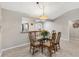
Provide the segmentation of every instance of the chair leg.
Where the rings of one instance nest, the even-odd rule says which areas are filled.
[[[50,48],[48,48],[50,58],[52,55],[52,49]]]
[[[44,47],[42,45],[41,50],[42,54],[43,52]]]
[[[33,51],[32,55],[34,55],[35,51],[35,47],[33,47]]]
[[[60,44],[58,44],[59,50],[60,48]]]
[[[54,45],[52,49],[54,52],[53,53],[57,52],[56,51],[55,47]]]
[[[55,47],[55,53],[57,50],[57,45],[53,46]]]
[[[53,51],[54,49],[54,55],[56,51],[54,47]]]
[[[32,48],[30,45],[30,53]]]

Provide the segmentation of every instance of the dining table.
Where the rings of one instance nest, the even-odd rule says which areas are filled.
[[[39,41],[37,42],[40,42],[41,53],[42,52],[43,54],[44,44],[50,40],[49,38],[41,38],[37,40]]]

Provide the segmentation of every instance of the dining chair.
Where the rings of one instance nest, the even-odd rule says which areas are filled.
[[[56,51],[55,40],[56,40],[57,34],[58,33],[54,32],[52,34],[52,39],[51,37],[50,42],[51,52],[53,49],[54,54]],[[52,54],[53,53],[50,53],[50,57]]]
[[[54,53],[58,50],[59,47],[60,50],[60,44],[61,32],[56,33],[58,34],[54,33],[52,33],[52,39],[50,39],[50,43],[48,44],[47,45],[49,53],[49,56],[52,56],[52,51],[53,49]]]
[[[53,34],[52,32],[52,36],[51,41],[54,42],[55,42],[57,36],[55,31]]]
[[[57,37],[55,41],[56,48],[59,48],[60,50],[60,44],[61,32],[58,32]]]
[[[49,53],[48,52],[49,56],[53,56],[51,55],[56,52],[55,51],[54,44],[53,46],[51,41],[50,41],[46,43],[45,46],[47,49]]]
[[[30,45],[30,53],[32,49],[32,52],[33,50],[32,55],[34,55],[36,48],[40,48],[40,44],[36,39],[36,32],[32,32],[34,31],[30,32],[29,33]]]
[[[53,56],[51,55],[56,52],[56,48],[53,42],[55,42],[56,38],[56,33],[52,33],[52,38],[50,40],[50,37],[48,41],[44,43],[44,48],[48,48],[47,49],[49,53],[49,56]]]
[[[56,52],[59,48],[60,50],[60,42],[61,32],[59,32],[55,35],[53,36],[56,36],[52,38],[53,42],[52,40],[52,45],[54,45],[54,52]]]

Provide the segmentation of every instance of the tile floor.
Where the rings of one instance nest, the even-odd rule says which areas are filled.
[[[59,50],[54,54],[52,54],[52,57],[79,57],[79,40],[75,40],[69,41],[62,40],[61,43],[61,49]],[[44,53],[43,55],[40,51],[36,53],[34,54],[36,55],[31,55],[31,53],[29,51],[29,46],[23,46],[21,47],[20,47],[8,50],[4,52],[3,51],[2,57],[48,57],[47,53],[48,54],[49,53],[44,52]]]

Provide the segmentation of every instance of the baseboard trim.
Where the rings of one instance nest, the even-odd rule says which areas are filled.
[[[2,55],[2,51],[0,51],[0,58]]]
[[[62,37],[61,36],[61,40],[69,41],[70,40]]]
[[[1,56],[3,52],[8,50],[11,49],[19,47],[26,46],[30,44],[28,43],[24,44],[23,44],[15,46],[8,48],[2,49],[2,51]]]
[[[3,53],[0,53],[0,58],[2,54]]]

